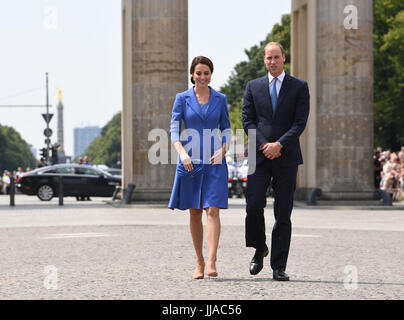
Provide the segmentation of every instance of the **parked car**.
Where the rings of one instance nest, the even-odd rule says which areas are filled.
[[[229,190],[229,197],[236,195],[237,198],[245,197],[246,192],[247,188],[248,174],[248,160],[246,159],[241,162],[234,164],[235,170],[232,175],[230,179],[230,170],[229,173],[229,180],[228,184]],[[272,197],[274,196],[271,182],[266,192],[266,197]]]
[[[247,187],[248,173],[248,160],[245,160],[237,166],[238,187],[238,197],[240,198],[244,196],[245,196],[246,191]]]
[[[228,195],[231,199],[234,195],[238,198],[242,198],[245,194],[246,187],[247,183],[247,176],[248,168],[247,159],[243,162],[234,162],[232,158],[229,155],[226,159],[228,170]]]
[[[111,168],[106,165],[100,164],[96,164],[92,166],[96,168],[97,168],[109,173],[112,175],[117,176],[121,176],[122,174],[122,170],[118,168]]]
[[[122,171],[121,169],[113,168],[110,168],[103,170],[109,173],[114,176],[120,176],[122,175]]]
[[[226,162],[227,160],[228,176],[228,197],[231,198],[232,198],[232,196],[238,194],[236,193],[237,183],[237,171],[235,165],[235,164],[230,157],[227,157]]]
[[[45,201],[49,201],[54,197],[58,197],[59,187],[59,177],[63,177],[63,196],[82,196],[105,197],[112,197],[116,187],[121,185],[121,177],[112,175],[103,170],[86,165],[72,164],[59,164],[57,165],[43,167],[24,174],[19,177],[17,181],[17,189],[22,193],[29,195],[37,195],[40,200]]]

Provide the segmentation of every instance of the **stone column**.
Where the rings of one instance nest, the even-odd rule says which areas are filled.
[[[311,113],[307,129],[302,139],[305,164],[300,170],[298,187],[304,189],[316,187],[323,190],[323,199],[350,200],[371,199],[373,195],[373,18],[373,1],[367,0],[292,0],[292,74],[308,81],[311,93]],[[350,14],[355,20],[355,12],[348,10],[347,6],[354,6],[357,10],[357,29],[346,17]],[[307,41],[307,47],[298,44],[302,41]],[[302,65],[307,65],[306,71]]]
[[[187,0],[122,0],[123,58],[123,99],[122,132],[123,185],[126,189],[129,183],[137,184],[132,200],[168,200],[170,195],[175,171],[175,166],[168,164],[152,164],[149,160],[149,150],[157,141],[149,141],[149,133],[154,129],[163,129],[169,138],[169,127],[172,108],[176,93],[186,90],[188,86],[188,11]],[[160,152],[166,152],[170,151],[170,139],[166,149]]]
[[[291,32],[292,36],[291,43],[291,74],[308,82],[311,97],[310,114],[306,128],[300,138],[300,142],[304,158],[304,165],[299,167],[298,176],[298,183],[299,187],[309,188],[316,186],[316,116],[316,99],[312,99],[316,96],[316,59],[317,55],[316,20],[316,0],[302,0],[298,1],[292,1],[292,15]]]

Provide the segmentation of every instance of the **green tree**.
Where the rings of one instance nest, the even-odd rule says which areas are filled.
[[[375,136],[375,147],[380,146],[385,149],[398,150],[404,143],[404,110],[403,106],[404,96],[404,50],[402,49],[404,41],[404,2],[401,0],[374,0],[374,106]]]
[[[232,130],[234,131],[237,129],[243,129],[241,114],[242,108],[242,102],[240,101],[238,101],[233,104],[230,112],[229,113],[229,118],[231,125]]]
[[[119,112],[103,127],[101,131],[101,135],[95,139],[93,141],[87,149],[86,153],[89,157],[90,161],[94,164],[104,164],[110,167],[117,167],[118,158],[120,162],[121,144],[121,112]]]
[[[18,167],[22,167],[24,171],[27,167],[34,168],[36,167],[38,162],[33,155],[27,142],[21,138],[20,134],[12,127],[4,126],[0,125],[0,173],[2,174],[4,170],[12,171],[17,169]]]
[[[400,0],[374,0],[374,96],[375,146],[380,146],[386,149],[397,150],[404,144],[404,108],[402,104],[404,100],[404,52],[402,48],[404,41],[404,2]],[[285,70],[290,71],[290,25],[291,19],[290,15],[284,15],[280,24],[274,25],[271,33],[258,45],[253,46],[249,50],[245,50],[248,60],[238,63],[235,67],[227,82],[220,90],[227,95],[228,102],[231,106],[230,113],[231,126],[233,130],[241,128],[241,102],[246,84],[250,80],[263,76],[267,72],[263,63],[263,48],[270,41],[281,42],[286,52],[286,59]]]
[[[290,14],[282,15],[281,24],[275,24],[271,32],[267,36],[265,40],[245,51],[248,61],[242,61],[236,65],[226,84],[220,88],[221,92],[227,95],[228,102],[231,106],[229,113],[232,130],[240,129],[242,128],[241,115],[241,102],[247,82],[253,79],[263,76],[268,72],[265,67],[264,60],[264,48],[267,43],[272,41],[281,43],[285,50],[286,61],[285,65],[285,69],[288,73],[290,69],[290,27],[291,19]]]

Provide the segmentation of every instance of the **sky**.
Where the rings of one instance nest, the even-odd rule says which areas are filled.
[[[53,143],[57,140],[57,101],[58,88],[63,89],[64,119],[64,142],[66,155],[73,155],[74,146],[73,135],[74,128],[88,126],[104,126],[122,107],[121,0],[16,0],[10,1],[0,0],[0,124],[14,127],[21,134],[22,138],[38,150],[44,146],[44,131],[46,124],[41,115],[46,112],[46,107],[3,107],[11,105],[46,105],[45,73],[49,78],[49,96],[50,112],[55,114],[49,125],[53,132],[51,139]],[[247,59],[244,50],[260,43],[272,29],[273,25],[280,22],[283,14],[291,13],[291,1],[263,0],[188,0],[188,65],[195,56],[202,55],[207,56],[213,61],[215,68],[211,84],[216,89],[225,84],[236,64]]]

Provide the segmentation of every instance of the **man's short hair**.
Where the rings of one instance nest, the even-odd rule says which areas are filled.
[[[287,55],[285,53],[285,51],[282,45],[278,42],[269,42],[269,44],[268,42],[264,48],[264,56],[265,54],[266,48],[271,45],[276,45],[280,48],[283,55]]]

